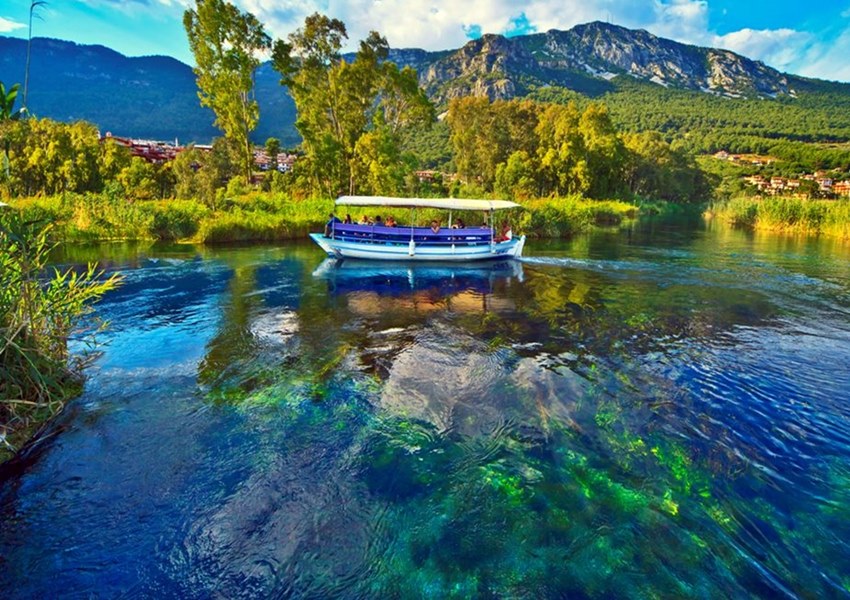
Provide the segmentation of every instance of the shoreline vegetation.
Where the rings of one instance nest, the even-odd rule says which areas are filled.
[[[710,205],[704,214],[706,219],[717,219],[736,227],[771,232],[832,237],[844,240],[850,240],[850,200],[816,200],[782,197],[767,198],[741,197],[722,202],[716,202]]]
[[[82,388],[83,371],[90,353],[69,353],[70,340],[90,349],[94,347],[97,319],[90,320],[88,328],[80,328],[82,320],[93,312],[91,304],[121,283],[121,277],[116,274],[106,278],[93,262],[86,267],[62,271],[49,268],[49,257],[54,244],[49,239],[50,223],[25,220],[19,213],[0,208],[0,373],[0,463],[10,458],[51,419],[62,411],[67,401],[79,394]]]
[[[45,220],[54,224],[52,239],[65,243],[82,243],[106,241],[169,241],[211,244],[220,243],[278,241],[307,238],[307,233],[321,231],[334,202],[324,199],[292,201],[284,194],[253,192],[223,200],[215,210],[196,200],[153,200],[132,202],[105,193],[69,194],[12,200],[11,205],[19,211],[24,221]],[[524,209],[516,209],[511,216],[514,227],[533,238],[551,238],[566,237],[599,226],[619,226],[636,219],[641,210],[638,205],[618,200],[592,200],[572,196],[565,198],[520,201]],[[387,211],[381,208],[359,209],[345,207],[356,220],[363,214],[373,216]],[[436,211],[418,211],[417,221],[421,223],[446,217]],[[666,203],[653,203],[650,209],[657,212],[669,209]],[[394,216],[402,223],[406,223],[407,211],[402,210]]]

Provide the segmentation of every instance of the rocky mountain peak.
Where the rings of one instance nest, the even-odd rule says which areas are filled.
[[[697,47],[658,37],[645,30],[634,30],[598,21],[574,27],[568,31],[552,30],[545,33],[510,38],[489,34],[470,42],[456,51],[437,58],[420,72],[422,83],[438,101],[469,94],[485,95],[493,99],[510,97],[522,93],[528,84],[562,85],[572,72],[609,80],[617,76],[627,75],[668,87],[697,90],[728,96],[774,96],[790,93],[787,78],[774,69],[726,50]]]

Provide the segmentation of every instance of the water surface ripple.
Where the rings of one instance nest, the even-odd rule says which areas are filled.
[[[72,402],[45,440],[0,469],[0,586],[8,598],[89,597],[281,598],[850,597],[850,248],[837,243],[752,235],[726,230],[660,230],[591,234],[568,242],[532,244],[523,262],[455,266],[333,262],[306,244],[222,249],[106,246],[67,249],[57,260],[68,265],[99,257],[109,271],[122,271],[126,282],[99,305],[98,316],[111,322],[81,398]]]

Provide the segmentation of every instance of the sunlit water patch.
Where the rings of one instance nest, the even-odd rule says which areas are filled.
[[[123,271],[126,283],[102,302],[97,315],[111,322],[83,395],[69,406],[45,440],[0,470],[0,584],[13,599],[56,596],[365,598],[370,597],[837,597],[850,595],[850,378],[850,270],[845,247],[721,231],[597,236],[531,247],[525,261],[458,266],[334,262],[305,245],[208,250],[184,247],[100,249],[109,270]],[[90,259],[98,250],[80,249],[58,259],[64,263]]]

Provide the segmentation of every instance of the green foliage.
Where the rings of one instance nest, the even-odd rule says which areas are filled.
[[[497,166],[494,190],[498,196],[519,199],[528,199],[534,197],[537,190],[535,175],[534,163],[526,151],[519,150],[512,153],[505,163],[501,163]]]
[[[265,32],[261,23],[250,13],[243,13],[234,5],[223,0],[196,0],[196,9],[185,11],[183,22],[196,63],[195,71],[201,104],[210,108],[216,113],[216,125],[221,128],[239,160],[243,176],[249,180],[253,169],[253,152],[250,136],[259,119],[259,108],[253,94],[254,84],[254,74],[260,63],[258,54],[271,48],[271,40]]]
[[[15,111],[14,107],[17,97],[20,84],[14,84],[7,90],[3,82],[0,80],[0,123],[10,120],[18,120],[25,112],[24,108]]]
[[[433,108],[418,85],[416,72],[408,67],[401,69],[386,59],[388,52],[387,40],[374,31],[361,44],[351,63],[341,57],[340,51],[347,34],[344,23],[317,13],[306,18],[304,26],[289,36],[289,42],[276,41],[273,53],[273,66],[282,76],[281,83],[288,86],[298,112],[296,126],[303,138],[304,158],[304,173],[310,177],[313,190],[321,195],[333,197],[345,192],[367,193],[376,186],[383,189],[397,185],[404,158],[398,150],[401,133],[412,126],[433,120]]]
[[[2,81],[0,81],[0,142],[2,142],[2,159],[0,159],[0,174],[2,174],[3,180],[8,180],[10,175],[9,148],[10,143],[6,138],[6,131],[7,125],[10,121],[19,120],[25,110],[14,111],[14,104],[16,100],[20,84],[15,84],[7,91]]]
[[[170,200],[160,201],[145,205],[145,209],[152,212],[153,219],[150,225],[151,236],[159,240],[180,240],[191,239],[197,234],[200,224],[211,212],[207,206],[191,200]]]
[[[66,191],[85,192],[102,190],[105,182],[116,177],[126,167],[130,166],[130,156],[127,150],[110,141],[101,143],[97,129],[89,123],[81,122],[67,124],[45,119],[28,119],[7,124],[2,130],[9,149],[9,176],[4,185],[10,195],[56,194]]]
[[[218,192],[233,175],[235,171],[227,141],[221,137],[214,141],[211,151],[203,151],[190,147],[179,154],[172,163],[172,168],[175,184],[175,191],[177,199],[198,199],[214,210],[219,196]]]
[[[526,209],[520,216],[520,229],[530,236],[541,238],[552,238],[567,237],[581,231],[586,231],[597,225],[618,225],[637,216],[637,208],[633,205],[614,200],[604,201],[587,200],[579,196],[533,200],[522,203]]]
[[[281,145],[279,139],[271,137],[267,139],[265,145],[265,150],[270,162],[269,163],[269,167],[272,171],[277,169],[277,159],[278,155],[281,151]]]
[[[759,198],[736,198],[729,201],[715,204],[709,210],[709,214],[735,225],[750,228],[797,233],[822,234],[850,240],[850,200],[831,201],[825,200],[807,200],[796,198],[775,197],[763,199]]]
[[[117,182],[123,187],[129,197],[138,200],[149,200],[159,197],[159,186],[157,180],[157,170],[154,165],[139,157],[133,157],[129,165],[123,168],[116,178]]]
[[[477,182],[485,192],[495,191],[503,197],[524,198],[580,194],[598,198],[627,195],[647,196],[679,202],[702,199],[711,192],[698,166],[682,152],[674,149],[657,132],[618,135],[605,105],[593,102],[581,108],[576,104],[545,104],[524,100],[490,102],[485,98],[468,97],[451,100],[447,117],[458,175],[467,182]]]
[[[0,455],[13,450],[31,434],[33,428],[60,411],[68,399],[80,390],[82,364],[79,360],[71,361],[68,351],[68,341],[82,317],[90,313],[90,304],[120,283],[117,274],[105,280],[94,263],[81,273],[70,269],[64,272],[54,269],[49,278],[44,278],[51,246],[48,240],[49,225],[25,220],[17,211],[0,209],[0,370],[3,374],[0,381]]]

